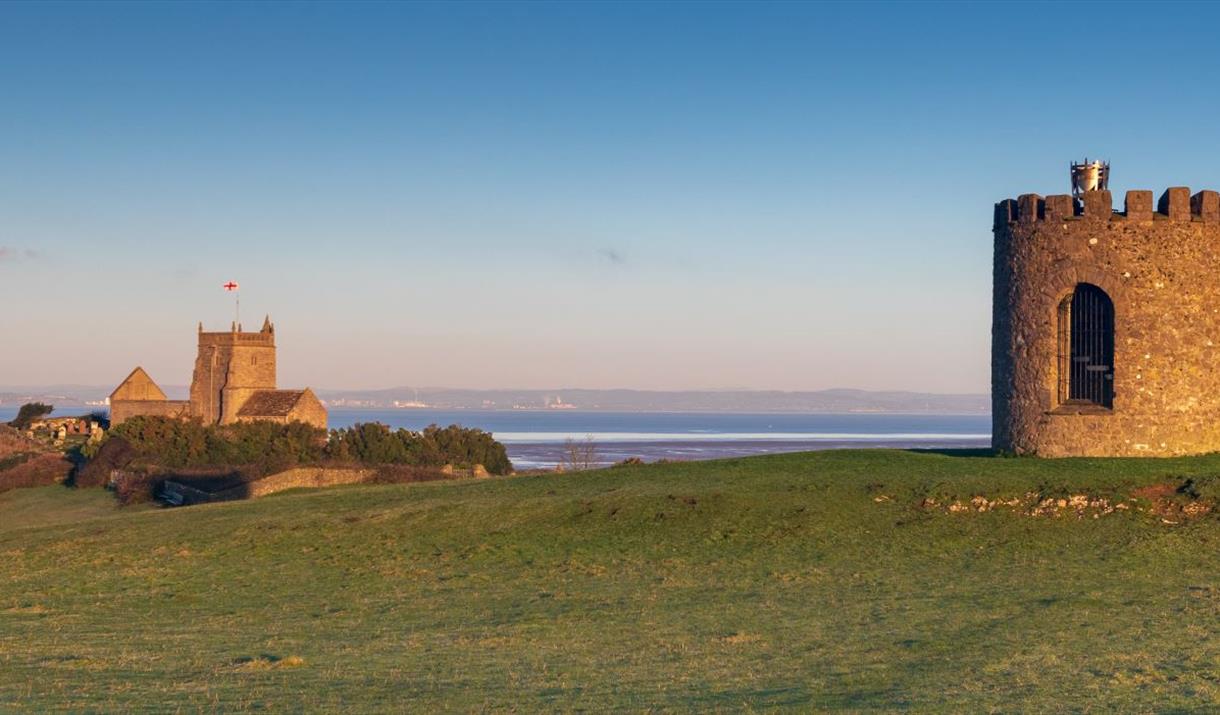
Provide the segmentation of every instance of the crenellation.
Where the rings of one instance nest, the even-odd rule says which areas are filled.
[[[1111,192],[1107,190],[1086,191],[1083,195],[1083,217],[1090,220],[1107,220],[1113,216],[1113,206]]]
[[[1053,195],[1047,196],[1044,200],[1044,219],[1048,221],[1055,221],[1068,219],[1073,217],[1075,213],[1075,205],[1072,195],[1062,194],[1064,195]]]
[[[1220,193],[1205,189],[1192,195],[1188,187],[1170,187],[1164,191],[1154,207],[1152,190],[1130,190],[1126,192],[1122,214],[1115,214],[1111,192],[1107,190],[1087,191],[1078,200],[1070,195],[1052,195],[1024,194],[1015,199],[1006,199],[995,204],[993,228],[999,229],[1013,223],[1029,224],[1044,221],[1062,221],[1073,217],[1094,220],[1106,220],[1121,216],[1133,221],[1149,221],[1157,214],[1176,221],[1189,221],[1193,216],[1204,222],[1220,222]]]
[[[251,343],[264,344],[270,346],[274,346],[274,333],[212,332],[200,332],[198,336],[198,345],[234,345],[238,343]]]
[[[1124,208],[1124,212],[1129,220],[1136,221],[1150,221],[1153,217],[1153,193],[1149,190],[1130,190],[1126,192]]]
[[[1207,222],[1213,222],[1220,221],[1220,193],[1210,190],[1202,190],[1192,196],[1190,201],[1191,213],[1202,221]]]
[[[1162,195],[1158,203],[1158,212],[1174,221],[1189,221],[1191,217],[1190,200],[1190,189],[1186,187],[1170,187]]]
[[[1010,223],[1016,220],[1017,207],[1016,202],[1012,199],[1006,199],[995,204],[995,208],[993,228],[998,229],[1006,226]]]
[[[1036,194],[1026,194],[1018,197],[1017,204],[1017,220],[1022,223],[1031,223],[1044,218],[1044,207],[1042,197]]]

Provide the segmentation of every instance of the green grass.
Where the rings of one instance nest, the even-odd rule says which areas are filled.
[[[1220,697],[1220,518],[1169,519],[1136,509],[1100,517],[1034,517],[1005,510],[962,514],[920,507],[923,499],[1087,494],[1120,500],[1138,487],[1220,475],[1220,457],[1162,460],[1033,460],[883,451],[840,451],[617,469],[583,474],[294,492],[257,501],[117,514],[93,492],[39,489],[0,497],[0,711],[195,711],[748,710],[780,707],[800,711],[1216,711]],[[61,510],[76,516],[40,524],[30,513]]]
[[[13,530],[71,524],[76,522],[106,517],[124,518],[141,510],[152,508],[142,506],[133,511],[119,508],[113,496],[102,489],[68,489],[61,486],[44,486],[40,487],[17,489],[0,493],[0,543],[8,543],[8,532]]]

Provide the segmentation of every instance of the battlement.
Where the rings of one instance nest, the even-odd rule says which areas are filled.
[[[198,329],[198,346],[264,345],[274,347],[274,326],[267,317],[259,332],[243,332],[241,324],[233,322],[229,331],[221,332],[205,332],[201,322]]]
[[[274,334],[239,332],[202,332],[197,335],[199,346],[218,345],[259,345],[274,346]]]
[[[1083,194],[1082,201],[1076,203],[1071,195],[1054,195],[1043,197],[1037,194],[1025,194],[1015,199],[1007,199],[995,205],[994,229],[998,230],[1014,223],[1027,224],[1045,221],[1088,220],[1110,220],[1143,221],[1160,220],[1220,223],[1220,193],[1209,190],[1200,191],[1192,195],[1188,187],[1172,187],[1165,190],[1153,210],[1153,192],[1148,190],[1131,190],[1126,193],[1123,212],[1116,212],[1113,207],[1111,191],[1106,190],[1090,191]]]
[[[261,345],[274,346],[274,335],[258,333],[234,332],[210,332],[198,334],[198,342],[199,346],[214,345]]]

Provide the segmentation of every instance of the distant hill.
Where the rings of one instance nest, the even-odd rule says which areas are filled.
[[[641,412],[769,412],[824,413],[862,412],[936,414],[986,414],[991,408],[988,394],[946,394],[903,391],[874,391],[854,389],[831,389],[815,391],[737,390],[654,391],[650,390],[561,388],[548,390],[516,389],[483,390],[428,387],[397,387],[372,390],[315,390],[319,397],[331,407],[384,408],[423,406],[439,409],[527,409],[568,408],[586,410]],[[28,387],[0,387],[0,407],[15,407],[25,402],[42,401],[62,408],[94,406],[107,397],[114,386],[53,385]],[[185,386],[162,386],[172,399],[182,399],[188,390]]]
[[[623,411],[730,412],[786,412],[823,413],[858,412],[984,414],[990,410],[990,397],[986,394],[943,394],[897,391],[873,391],[850,389],[833,389],[817,391],[770,391],[748,390],[698,391],[597,390],[573,388],[546,390],[468,390],[441,388],[403,388],[366,391],[318,390],[319,397],[333,405],[360,407],[393,407],[418,402],[430,407],[455,409],[570,408],[588,410]]]

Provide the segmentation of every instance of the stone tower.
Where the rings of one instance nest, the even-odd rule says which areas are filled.
[[[190,391],[191,414],[202,419],[205,424],[228,423],[235,421],[241,408],[257,390],[276,390],[276,356],[274,326],[267,317],[259,333],[243,332],[240,325],[234,323],[229,332],[204,332],[200,323],[198,334],[198,350]]]
[[[998,450],[1047,456],[1176,455],[1220,451],[1220,394],[1211,388],[1220,386],[1220,194],[1170,187],[1154,208],[1152,191],[1127,191],[1123,212],[1114,212],[1110,191],[1087,191],[1079,201],[1068,195],[1046,196],[1028,194],[996,204],[994,231],[992,363],[993,443]]]
[[[228,332],[204,332],[201,323],[198,330],[198,350],[188,401],[171,401],[142,368],[136,367],[110,396],[111,425],[117,425],[130,418],[140,416],[196,419],[206,424],[228,425],[237,422],[268,421],[283,424],[299,422],[324,430],[328,424],[325,406],[310,389],[288,390],[276,389],[276,360],[275,329],[268,316],[259,332],[246,334],[236,322]]]

